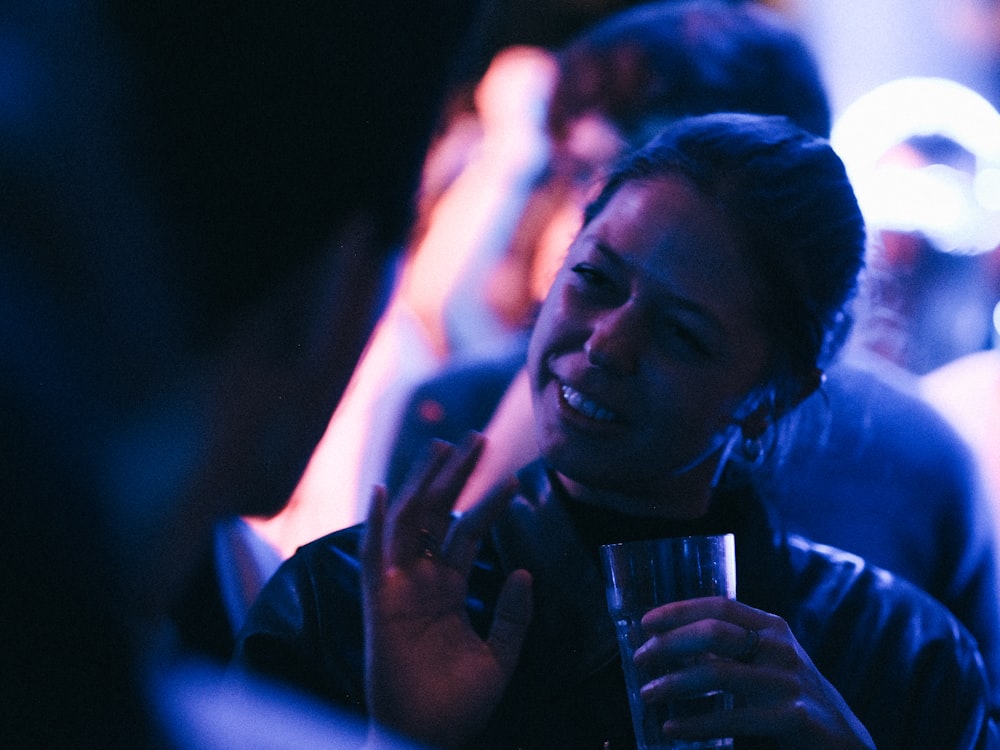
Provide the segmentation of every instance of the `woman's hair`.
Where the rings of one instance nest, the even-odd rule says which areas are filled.
[[[716,114],[679,120],[643,147],[626,155],[585,213],[584,225],[594,218],[624,184],[681,175],[702,194],[716,202],[729,218],[751,261],[767,287],[761,312],[763,324],[776,345],[770,376],[772,406],[781,413],[798,401],[804,379],[828,362],[841,346],[851,325],[847,305],[856,288],[857,276],[863,264],[865,233],[863,219],[843,165],[826,140],[814,136],[781,117],[735,114]]]

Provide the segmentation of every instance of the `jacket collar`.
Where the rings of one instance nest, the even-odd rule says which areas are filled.
[[[608,614],[604,586],[596,546],[587,543],[574,523],[574,505],[542,461],[526,466],[519,474],[522,490],[494,531],[493,542],[504,574],[521,567],[532,572],[536,613],[524,649],[545,649],[544,658],[523,660],[527,663],[544,665],[545,674],[535,676],[547,682],[583,679],[619,657],[613,622]],[[715,532],[731,531],[736,535],[738,600],[776,614],[786,613],[791,577],[784,537],[776,532],[748,477],[730,469],[712,504],[725,527]]]

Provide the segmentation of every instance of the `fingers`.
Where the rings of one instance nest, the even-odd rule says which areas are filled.
[[[359,555],[361,562],[361,577],[364,590],[372,587],[377,588],[379,577],[382,567],[382,539],[387,500],[387,492],[384,486],[376,486],[373,490],[370,506],[364,533],[360,543]]]
[[[512,478],[492,490],[487,496],[454,522],[444,543],[444,556],[450,565],[466,575],[470,571],[481,540],[488,530],[506,509],[517,492],[518,488],[517,480]]]
[[[790,747],[873,747],[866,730],[837,692],[807,661],[794,666],[768,663],[751,668],[732,660],[706,659],[660,677],[642,686],[641,699],[648,704],[676,704],[696,696],[719,696],[719,702],[728,701],[726,710],[704,711],[699,703],[697,710],[675,712],[662,728],[666,738],[703,739],[730,736],[761,736],[795,738]]]
[[[803,694],[797,687],[796,670],[789,670],[770,661],[769,654],[762,654],[767,636],[758,631],[730,622],[714,619],[706,619],[684,624],[666,632],[655,634],[636,651],[635,662],[641,674],[651,678],[640,687],[640,696],[645,703],[667,705],[696,696],[726,695],[729,702],[727,711],[697,711],[676,715],[663,727],[665,736],[690,739],[751,734],[773,726],[776,716],[789,702],[786,698]],[[748,642],[753,646],[755,663],[749,664],[737,658],[747,653]]]
[[[381,553],[381,539],[387,504],[387,492],[385,486],[374,486],[364,532],[360,546],[360,556],[366,564],[372,563],[377,567]]]
[[[473,432],[458,446],[448,445],[447,458],[438,475],[432,483],[427,494],[427,503],[425,509],[428,513],[436,517],[449,517],[456,501],[478,462],[485,445],[485,439],[482,434]]]
[[[658,675],[641,686],[640,695],[646,703],[657,703],[721,691],[746,697],[749,690],[760,695],[786,689],[785,678],[788,673],[769,665],[761,665],[752,669],[732,660],[702,656],[698,659],[691,659],[686,662]]]
[[[769,623],[761,621],[772,616],[767,613],[737,601],[723,597],[705,597],[674,602],[656,608],[647,613],[642,620],[643,629],[648,633],[666,632],[688,624],[707,619],[715,619],[728,621],[746,628],[765,626]]]
[[[636,650],[635,659],[637,666],[644,670],[666,670],[706,654],[745,664],[757,661],[765,648],[765,628],[750,628],[723,620],[706,619],[680,626],[667,632],[654,634]]]
[[[533,613],[532,596],[532,577],[525,569],[515,570],[507,579],[500,594],[494,619],[486,644],[492,651],[505,676],[509,677],[513,673]]]
[[[480,433],[473,433],[459,446],[435,440],[425,464],[409,476],[401,495],[389,504],[382,489],[374,498],[367,536],[369,548],[377,538],[382,556],[376,560],[370,548],[366,561],[384,566],[408,567],[422,560],[430,560],[448,565],[465,575],[470,571],[482,537],[504,511],[517,491],[517,481],[513,478],[495,488],[487,497],[457,519],[453,518],[452,509],[483,451],[485,439]]]
[[[481,452],[484,438],[478,434],[473,434],[459,446],[440,440],[431,441],[428,459],[411,472],[398,496],[392,504],[392,510],[398,524],[409,525],[428,518],[447,518],[458,493],[470,474]]]
[[[701,738],[775,732],[780,727],[796,728],[802,717],[802,705],[818,706],[817,712],[836,714],[823,704],[825,692],[815,686],[823,682],[782,618],[737,602],[721,598],[707,598],[671,603],[652,611],[643,618],[643,626],[650,638],[635,652],[635,664],[646,680],[640,689],[642,700],[650,704],[664,704],[693,696],[723,693],[733,696],[734,710],[673,718],[665,728],[667,737]]]
[[[401,494],[390,506],[384,525],[383,539],[388,551],[388,563],[407,566],[421,557],[435,555],[442,549],[442,543],[449,531],[452,521],[451,511],[482,452],[485,438],[475,432],[460,447],[440,441],[433,442],[427,463],[409,477]]]
[[[705,598],[672,603],[652,611],[643,618],[643,626],[649,637],[635,652],[635,665],[646,675],[661,675],[671,672],[667,681],[655,680],[650,683],[651,690],[674,684],[683,672],[687,678],[707,677],[714,681],[715,689],[730,689],[736,681],[760,676],[760,668],[793,669],[799,665],[799,649],[785,622],[780,618],[736,601],[719,598]]]

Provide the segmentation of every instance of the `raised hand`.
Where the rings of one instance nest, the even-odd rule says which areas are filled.
[[[485,641],[473,630],[466,611],[468,579],[481,538],[514,496],[514,485],[505,486],[456,519],[451,510],[483,449],[484,439],[477,434],[461,447],[435,442],[427,464],[411,476],[400,496],[390,506],[384,488],[376,488],[361,554],[366,646],[366,693],[371,716],[376,724],[438,747],[456,747],[479,733],[495,710],[514,671],[531,614],[531,577],[521,569],[510,574],[501,592],[490,634]]]
[[[781,618],[725,598],[704,598],[671,603],[647,613],[641,624],[650,637],[635,653],[635,662],[643,672],[661,674],[641,688],[641,696],[648,703],[657,703],[720,689],[734,694],[734,710],[669,721],[664,728],[665,737],[692,739],[739,736],[761,736],[775,738],[784,750],[874,748],[873,740],[833,686],[821,675]]]

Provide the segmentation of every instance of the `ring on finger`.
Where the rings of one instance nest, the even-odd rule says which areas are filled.
[[[422,557],[432,560],[441,556],[441,544],[437,538],[432,532],[425,528],[421,528],[418,535],[419,543],[419,552]]]

